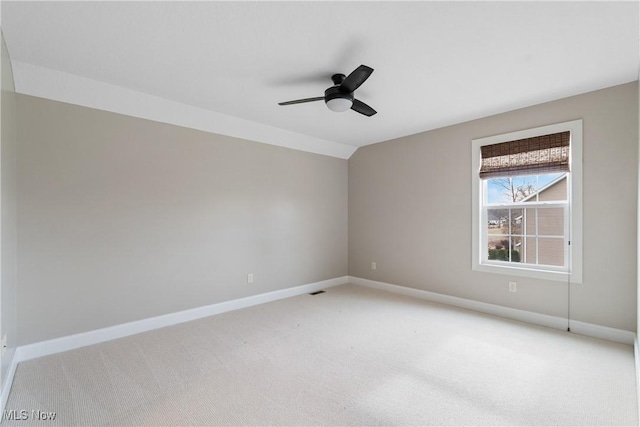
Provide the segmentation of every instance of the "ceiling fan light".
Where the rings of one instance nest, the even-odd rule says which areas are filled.
[[[353,103],[353,99],[345,98],[338,97],[336,98],[330,99],[326,101],[326,105],[327,105],[329,109],[335,112],[343,112],[348,110],[352,107]]]

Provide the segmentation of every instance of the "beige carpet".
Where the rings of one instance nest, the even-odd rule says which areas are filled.
[[[54,421],[4,421],[3,425],[146,425],[611,425],[638,425],[633,351],[632,347],[507,320],[347,284],[315,296],[303,295],[19,364],[6,409],[57,412]]]

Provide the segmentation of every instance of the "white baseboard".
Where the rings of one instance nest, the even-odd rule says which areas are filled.
[[[18,363],[35,358],[62,352],[173,325],[264,303],[313,292],[346,283],[350,283],[454,306],[561,330],[566,330],[566,319],[466,299],[412,288],[350,276],[345,276],[327,280],[210,305],[77,334],[18,347],[14,355],[0,394],[0,409],[4,410]],[[640,374],[640,351],[635,333],[627,331],[576,321],[571,321],[571,331],[579,334],[627,344],[635,345],[636,372]],[[638,383],[640,389],[640,379]]]
[[[476,301],[397,285],[350,276],[348,278],[350,283],[431,301],[463,308],[488,314],[561,330],[567,330],[567,319],[558,317]],[[570,320],[571,332],[587,336],[626,344],[633,345],[636,336],[634,332],[607,327],[574,320]]]
[[[4,415],[4,410],[6,406],[13,381],[17,367],[18,363],[18,353],[17,349],[9,355],[12,357],[11,362],[7,371],[6,377],[3,379],[1,392],[0,393],[0,409]],[[4,357],[8,357],[9,352],[7,352]]]
[[[264,303],[312,292],[347,283],[347,276],[336,278],[242,298],[146,319],[54,339],[18,347],[15,357],[16,363],[44,356],[62,352],[111,340],[202,318]]]

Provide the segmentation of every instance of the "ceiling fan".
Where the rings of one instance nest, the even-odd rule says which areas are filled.
[[[326,90],[323,97],[308,98],[284,102],[281,102],[277,105],[289,105],[324,100],[328,108],[335,112],[343,112],[350,109],[369,117],[377,113],[373,108],[354,97],[355,90],[363,84],[369,77],[374,70],[366,65],[361,65],[347,76],[343,74],[334,74],[331,78],[334,84]]]

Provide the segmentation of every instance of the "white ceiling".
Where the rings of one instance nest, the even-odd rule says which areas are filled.
[[[639,79],[639,10],[636,2],[211,2],[2,2],[2,27],[13,64],[17,91],[93,107],[345,158],[357,147]],[[362,63],[376,69],[367,82],[357,91],[355,96],[379,111],[371,119],[353,112],[333,113],[321,102],[281,107],[277,102],[323,95],[333,73],[348,73]]]

